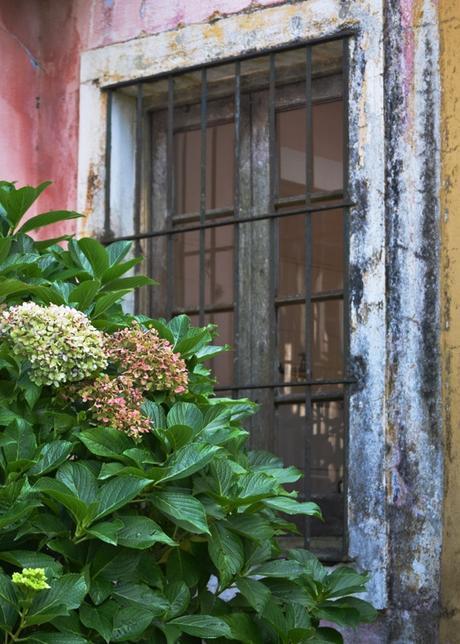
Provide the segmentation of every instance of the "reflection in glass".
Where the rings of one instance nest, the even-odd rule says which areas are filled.
[[[278,222],[279,260],[278,296],[281,297],[301,295],[305,295],[305,215],[280,218]]]
[[[233,226],[223,226],[214,228],[208,228],[205,232],[205,273],[204,277],[205,289],[205,306],[213,306],[225,304],[229,306],[233,306]],[[180,309],[196,309],[199,305],[199,275],[200,253],[199,230],[175,235],[174,242],[174,290],[175,296],[174,307]]]
[[[312,409],[313,422],[310,438],[310,456],[308,460],[308,447],[305,403],[279,404],[276,413],[277,428],[276,437],[276,450],[286,466],[292,465],[300,469],[311,480],[305,489],[304,479],[290,485],[288,489],[296,489],[302,496],[307,488],[311,497],[318,500],[325,518],[325,525],[315,521],[310,522],[312,534],[340,535],[342,530],[343,514],[344,441],[343,403],[339,401],[313,402]],[[308,472],[305,467],[309,460],[310,466]],[[301,530],[303,522],[296,522]]]
[[[312,218],[312,292],[317,293],[333,290],[339,290],[343,288],[344,253],[343,224],[343,215],[341,210],[335,210],[322,213],[313,213]]]
[[[305,304],[297,304],[295,305],[282,306],[278,308],[278,345],[279,367],[279,382],[293,382],[305,379],[306,375],[305,350]]]
[[[232,208],[233,203],[234,129],[233,123],[225,123],[207,127],[206,143],[206,209]],[[201,135],[200,129],[191,129],[175,133],[175,178],[176,214],[197,213],[200,209],[200,167],[201,153],[200,149]]]
[[[337,378],[343,375],[343,300],[330,300],[330,301],[314,302],[312,306],[313,320],[313,378],[318,379]]]
[[[341,100],[318,103],[313,105],[313,192],[341,190],[343,183],[343,104]],[[305,194],[306,176],[306,107],[292,109],[278,112],[277,119],[278,155],[279,179],[279,197],[290,197]]]

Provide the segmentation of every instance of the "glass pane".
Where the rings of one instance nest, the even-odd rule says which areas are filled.
[[[313,379],[340,378],[343,373],[343,300],[330,300],[321,302],[314,302],[312,306],[313,318]]]
[[[234,127],[233,122],[215,125],[211,125],[207,128],[206,147],[206,210],[225,208],[231,208],[233,204],[234,154]],[[200,212],[200,190],[201,130],[196,128],[175,133],[175,168],[176,214]]]
[[[302,214],[301,216],[283,217],[278,220],[279,256],[279,270],[278,297],[304,295],[305,291],[305,218]]]
[[[310,496],[318,502],[325,518],[325,523],[313,520],[309,523],[312,536],[324,535],[333,536],[341,535],[343,531],[343,488],[344,466],[344,435],[343,402],[321,402],[312,404],[312,427],[308,429],[304,403],[280,404],[276,411],[276,451],[286,466],[294,465],[309,477],[309,483],[306,487],[304,478],[288,486],[288,490],[296,490],[302,498],[306,489],[311,489]],[[310,432],[310,469],[306,470],[308,443],[306,439]],[[303,520],[294,520],[300,531],[303,531]]]
[[[298,108],[277,113],[278,162],[279,172],[279,197],[288,197],[303,194],[305,193],[306,163],[305,145],[306,139],[306,113],[305,108]]]
[[[193,231],[174,235],[173,249],[174,257],[174,308],[183,309],[189,309],[198,308],[199,304],[199,231]]]
[[[292,465],[298,468],[300,471],[305,472],[306,458],[306,444],[305,440],[306,434],[306,416],[304,403],[295,403],[293,404],[281,404],[277,406],[276,413],[277,430],[276,433],[276,453],[283,461],[286,466]],[[290,490],[294,489],[302,493],[304,486],[303,478],[298,481],[286,487]]]
[[[233,263],[234,259],[233,254],[233,237],[234,235],[233,226],[223,226],[221,227],[211,228],[206,230],[205,237],[206,250],[205,257],[205,301],[207,306],[214,306],[222,304],[232,305],[234,297],[233,290],[233,278],[234,272]]]
[[[305,304],[295,304],[297,305],[281,306],[278,310],[278,344],[279,366],[279,382],[292,382],[305,379]]]
[[[233,311],[226,312],[214,313],[207,315],[205,319],[206,323],[216,324],[218,333],[214,343],[218,345],[228,344],[232,346],[234,342]],[[213,370],[218,386],[223,386],[232,384],[233,380],[233,369],[234,355],[233,351],[229,351],[220,355],[213,360],[205,363],[208,366]]]
[[[313,182],[315,191],[332,191],[341,189],[343,185],[343,105],[342,100],[315,104],[313,108],[313,134],[314,156],[314,175]]]
[[[312,214],[312,236],[313,240],[312,257],[312,291],[317,293],[332,290],[339,290],[343,288],[343,264],[344,260],[343,217],[342,211],[334,211]]]
[[[343,183],[343,104],[341,100],[317,103],[313,105],[313,152],[314,156],[313,181],[313,192],[341,190]],[[306,111],[304,107],[284,111],[277,114],[277,121],[279,180],[279,197],[287,197],[305,194],[306,160]]]
[[[344,419],[342,402],[322,402],[313,404],[313,422],[311,442],[311,482],[312,496],[320,505],[325,521],[323,525],[316,522],[311,523],[311,535],[325,535],[329,536],[342,535],[344,518],[343,498],[344,472]]]
[[[312,495],[321,496],[332,494],[343,493],[343,458],[344,448],[343,425],[343,403],[336,401],[332,402],[321,402],[313,404],[313,422],[311,447],[312,451],[311,476],[312,482]]]

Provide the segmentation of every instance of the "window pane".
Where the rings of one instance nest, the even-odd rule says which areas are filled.
[[[343,532],[343,488],[344,466],[344,434],[343,401],[313,403],[312,408],[313,423],[310,436],[310,466],[307,471],[308,430],[304,403],[281,404],[276,407],[276,451],[286,466],[295,466],[310,478],[306,485],[304,478],[288,486],[288,490],[296,490],[303,498],[305,489],[310,489],[310,497],[318,502],[325,518],[325,523],[313,520],[309,523],[312,536],[326,535],[339,536]],[[303,520],[294,520],[299,529],[303,531]]]
[[[332,191],[341,189],[343,184],[343,104],[341,100],[325,103],[320,103],[313,106],[314,175],[313,180],[315,191]]]
[[[191,309],[199,307],[199,231],[193,231],[174,235],[173,249],[174,257],[174,308],[183,309]]]
[[[292,382],[305,379],[305,304],[296,305],[282,306],[278,308],[278,344],[279,366],[279,378],[281,382]]]
[[[203,277],[205,284],[205,306],[213,306],[225,304],[233,307],[233,226],[227,226],[205,229],[205,273]],[[195,309],[199,307],[200,235],[199,230],[174,235],[174,309]]]
[[[212,323],[217,325],[218,335],[213,343],[220,345],[228,344],[232,346],[234,342],[233,313],[231,310],[230,312],[214,313],[207,315],[205,319],[206,323]],[[205,363],[213,370],[218,386],[232,385],[233,379],[233,369],[234,355],[233,350],[224,353],[220,355],[213,360]]]
[[[343,304],[342,300],[329,300],[331,301],[314,302],[312,306],[313,318],[313,377],[316,379],[337,378],[342,376],[343,372]]]
[[[316,522],[311,522],[311,532],[312,536],[320,535],[339,536],[343,534],[344,510],[343,506],[344,464],[344,419],[342,402],[322,402],[313,404],[313,422],[311,442],[311,482],[312,496],[320,505],[325,521],[324,525]]]
[[[225,123],[207,127],[206,148],[206,210],[225,208],[231,208],[233,203],[234,151],[234,128],[233,123]],[[176,214],[197,213],[200,209],[200,189],[201,133],[200,129],[196,128],[175,133],[175,170]]]
[[[343,215],[341,210],[312,214],[312,236],[313,240],[312,255],[312,291],[317,293],[332,290],[341,290],[343,286],[343,264],[344,260],[343,231]]]
[[[313,105],[313,152],[314,156],[313,179],[313,191],[332,191],[341,189],[343,182],[343,104],[341,100],[317,103]],[[306,109],[302,107],[277,113],[277,120],[279,179],[279,197],[287,197],[305,194],[306,160]]]
[[[278,226],[279,250],[279,271],[278,296],[282,297],[300,295],[305,295],[305,215],[300,216],[284,217],[279,219]]]
[[[286,197],[305,194],[306,162],[305,146],[306,144],[306,113],[305,108],[284,111],[277,114],[278,159],[279,175],[279,197]]]
[[[234,297],[233,292],[233,276],[234,272],[233,263],[234,259],[233,254],[233,226],[224,226],[207,229],[205,235],[206,252],[205,257],[205,302],[207,306],[214,306],[222,304],[232,305]]]

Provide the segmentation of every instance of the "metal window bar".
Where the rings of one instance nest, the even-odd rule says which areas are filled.
[[[109,90],[107,93],[106,101],[106,131],[105,154],[105,173],[106,171],[104,190],[105,195],[104,212],[104,238],[108,240],[112,237],[110,216],[111,214],[111,166],[112,144],[112,123],[113,91]]]
[[[312,251],[313,247],[312,232],[312,213],[308,211],[305,215],[305,364],[307,380],[312,378],[312,359],[313,346],[312,333],[313,329],[312,282]],[[313,190],[313,116],[312,93],[312,47],[306,47],[305,89],[306,111],[306,178],[306,192],[305,205],[310,206],[311,194]],[[312,488],[310,475],[312,459],[312,437],[313,417],[312,410],[311,389],[307,386],[305,390],[305,401],[304,466],[303,492],[305,498],[311,498],[311,492]],[[310,518],[305,516],[304,525],[304,547],[310,548]]]
[[[200,217],[199,246],[199,254],[200,258],[199,265],[199,322],[200,326],[204,325],[205,289],[205,240],[206,232],[203,227],[206,219],[206,209],[207,191],[206,187],[207,171],[207,69],[203,68],[201,74],[201,98],[200,121]]]
[[[167,302],[166,306],[167,308],[166,314],[169,318],[173,309],[174,291],[173,293],[174,277],[173,238],[171,232],[173,229],[174,203],[175,205],[174,192],[174,89],[174,77],[169,75],[168,80],[167,124],[167,223],[167,287],[166,294]]]
[[[343,338],[344,374],[351,374],[350,353],[350,310],[349,287],[350,245],[350,212],[348,206],[343,211],[343,238],[344,242],[343,277]],[[345,37],[342,42],[342,76],[343,88],[342,92],[343,118],[343,150],[342,154],[343,162],[343,188],[344,200],[348,201],[349,189],[349,72],[350,41],[349,37]],[[342,540],[342,557],[346,558],[348,551],[348,532],[346,528],[348,521],[348,505],[347,501],[348,481],[348,470],[350,459],[348,430],[349,424],[350,384],[344,386],[343,418],[344,428],[344,462],[343,503],[344,529]]]
[[[240,235],[240,227],[234,223],[239,220],[241,215],[240,184],[241,140],[241,62],[236,60],[235,65],[234,104],[234,184],[233,207],[234,226],[233,227],[234,236],[233,265],[234,272],[233,281],[234,305],[234,318],[233,322],[235,347],[239,345],[239,321],[240,311],[238,294],[239,274],[240,274],[239,267]],[[233,363],[233,376],[236,382],[236,387],[232,394],[235,399],[239,396],[239,368],[238,355],[236,352]]]
[[[270,278],[271,311],[274,318],[269,321],[275,329],[276,307],[293,303],[304,303],[306,308],[305,323],[306,345],[306,378],[296,382],[276,382],[276,377],[270,383],[246,383],[236,380],[234,384],[218,386],[215,391],[227,391],[237,396],[241,390],[271,390],[272,414],[276,404],[291,402],[306,402],[305,455],[305,485],[302,496],[311,498],[311,478],[308,474],[311,465],[312,405],[316,402],[342,401],[344,408],[345,463],[349,462],[347,432],[349,387],[356,381],[350,377],[349,340],[349,209],[355,205],[349,198],[348,183],[348,73],[349,39],[354,32],[338,34],[334,40],[341,39],[343,50],[342,64],[344,125],[343,142],[343,190],[318,193],[313,190],[313,146],[312,47],[328,38],[304,44],[306,67],[305,74],[306,142],[306,183],[305,194],[292,198],[276,198],[276,120],[275,93],[277,89],[275,58],[276,52],[295,47],[281,48],[269,54],[269,151],[270,195],[268,212],[241,217],[240,172],[241,158],[241,60],[256,57],[255,54],[234,61],[234,207],[220,212],[207,210],[206,193],[208,79],[207,74],[208,65],[197,68],[201,73],[200,128],[200,208],[197,218],[199,223],[193,223],[195,216],[190,213],[180,217],[182,226],[178,227],[175,215],[174,150],[175,74],[168,74],[167,83],[167,225],[164,230],[155,230],[152,218],[152,230],[140,231],[141,197],[144,82],[149,79],[138,80],[136,99],[136,142],[134,208],[134,234],[114,237],[111,228],[110,209],[112,102],[113,90],[129,83],[119,83],[108,88],[107,111],[105,210],[103,243],[109,243],[116,240],[133,240],[137,251],[141,241],[167,236],[167,316],[175,311],[173,293],[174,276],[173,245],[174,236],[198,231],[200,239],[199,294],[199,309],[190,309],[184,312],[199,314],[200,324],[204,323],[205,314],[225,310],[230,311],[231,307],[205,306],[205,230],[232,225],[234,230],[234,330],[238,332],[239,305],[236,296],[239,272],[238,255],[240,224],[269,221],[271,268]],[[314,213],[324,216],[335,210],[343,211],[344,261],[344,281],[342,290],[318,293],[312,292],[312,217]],[[315,379],[312,373],[313,358],[312,354],[313,302],[342,299],[344,314],[344,361],[343,378]],[[283,217],[303,216],[305,220],[305,297],[276,298],[275,271],[277,267],[276,225]],[[336,386],[342,389],[322,392],[313,389],[321,385]],[[305,545],[309,546],[309,527],[307,522],[305,533]],[[280,394],[286,388],[298,389],[298,393]],[[345,473],[344,488],[344,506],[346,496],[347,482]],[[346,530],[344,530],[343,546],[346,553]],[[238,368],[234,375],[238,379]]]

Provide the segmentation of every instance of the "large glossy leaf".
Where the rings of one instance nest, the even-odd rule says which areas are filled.
[[[196,432],[200,431],[203,426],[203,415],[197,406],[192,403],[180,402],[173,405],[167,415],[167,421],[168,427],[176,425],[183,425],[190,426]]]
[[[107,269],[104,272],[101,277],[102,284],[107,284],[120,277],[130,270],[142,261],[142,257],[136,257],[125,262],[112,265]]]
[[[97,538],[106,543],[113,545],[117,545],[118,541],[118,536],[120,531],[123,527],[123,523],[120,520],[116,519],[111,521],[97,523],[86,529],[86,534],[89,534]]]
[[[257,541],[264,541],[270,539],[273,535],[274,530],[267,519],[258,513],[242,513],[240,514],[234,514],[228,518],[228,525],[232,530],[245,537]]]
[[[175,452],[166,464],[166,468],[157,468],[157,475],[154,480],[157,484],[175,480],[179,480],[188,477],[202,469],[215,457],[216,453],[220,451],[219,447],[212,446],[205,443],[194,443],[182,447]],[[166,472],[162,475],[162,471]]]
[[[167,427],[166,422],[166,416],[162,406],[149,400],[145,400],[142,406],[142,412],[152,420],[154,427],[158,429]]]
[[[340,566],[331,572],[327,577],[325,581],[327,589],[327,594],[328,598],[337,598],[356,593],[364,592],[366,583],[368,579],[368,575],[365,573],[360,573],[347,566]]]
[[[6,211],[7,218],[11,225],[11,230],[15,229],[25,213],[45,189],[52,183],[48,181],[42,183],[37,187],[29,186],[25,186],[21,188],[8,191],[0,190],[0,203]]]
[[[136,289],[145,286],[152,286],[158,283],[154,280],[145,276],[138,275],[134,276],[116,279],[107,283],[104,287],[105,290],[110,290],[115,291]]]
[[[98,520],[119,509],[135,498],[137,495],[149,485],[151,485],[151,480],[147,479],[132,478],[126,477],[119,477],[110,480],[100,488],[98,495],[99,502],[97,512],[93,520]]]
[[[96,277],[100,278],[106,269],[109,268],[109,257],[106,249],[100,242],[92,238],[82,238],[77,242],[80,249],[83,253],[91,266],[92,274]]]
[[[125,434],[112,428],[100,427],[88,429],[78,434],[78,438],[87,448],[94,455],[120,461],[126,464],[129,460],[123,454],[124,451],[135,446],[134,442]]]
[[[162,529],[158,524],[148,517],[131,515],[119,516],[122,526],[117,536],[119,545],[140,550],[149,548],[156,543],[163,543],[170,546],[177,545]]]
[[[49,211],[30,218],[22,225],[18,232],[19,233],[27,233],[33,230],[36,230],[48,225],[63,221],[66,221],[84,216],[79,213],[72,211]]]
[[[0,628],[11,631],[16,621],[18,614],[18,608],[16,591],[9,577],[2,573],[0,573]]]
[[[41,624],[49,621],[58,615],[64,615],[70,610],[79,608],[88,590],[84,576],[78,574],[70,573],[52,581],[50,590],[42,591],[36,596],[28,613],[27,620],[27,625]]]
[[[53,577],[61,573],[62,569],[62,564],[57,561],[52,557],[44,553],[18,549],[17,551],[12,549],[8,551],[0,552],[0,560],[8,562],[19,568],[44,568],[47,575],[47,577]]]
[[[111,642],[131,642],[135,641],[136,637],[145,631],[153,619],[154,614],[145,608],[138,605],[122,608],[115,616]]]
[[[232,639],[232,633],[227,623],[222,619],[208,615],[185,615],[169,621],[169,624],[178,627],[184,632],[195,637],[210,639],[221,637],[228,639]]]
[[[210,527],[211,537],[208,542],[208,549],[210,557],[218,571],[220,580],[220,585],[223,589],[228,585],[232,578],[242,569],[244,562],[244,551],[242,542],[240,537],[224,527],[218,521]]]
[[[103,609],[98,607],[94,607],[84,603],[80,608],[79,612],[81,621],[86,627],[96,631],[105,641],[105,642],[109,644],[113,628],[111,616],[107,615]]]
[[[91,644],[87,639],[75,633],[49,632],[37,632],[22,640],[31,644]]]
[[[291,515],[302,515],[313,516],[318,518],[322,518],[321,510],[317,504],[313,502],[299,502],[295,499],[288,497],[277,497],[275,498],[266,499],[262,502],[269,508]]]
[[[239,578],[236,582],[237,587],[248,602],[254,609],[257,613],[263,613],[264,610],[271,597],[271,593],[267,586],[260,581],[249,578]]]
[[[34,466],[28,471],[28,475],[39,476],[45,474],[60,466],[67,458],[71,452],[72,448],[72,443],[69,441],[61,440],[57,440],[46,444],[42,448],[38,459]]]
[[[293,560],[287,560],[280,559],[271,561],[264,563],[253,570],[252,574],[263,577],[287,578],[285,579],[298,578],[303,572],[303,568],[299,563]]]
[[[184,581],[177,581],[168,584],[164,590],[166,598],[169,602],[169,605],[166,618],[171,619],[185,612],[190,602],[191,596],[190,591]]]
[[[189,491],[169,490],[154,492],[149,498],[156,509],[184,529],[196,534],[209,533],[204,507],[199,500],[190,495]]]
[[[44,495],[61,503],[71,514],[77,523],[83,523],[90,510],[87,504],[83,501],[62,482],[48,477],[43,477],[34,485],[33,490],[40,492]]]
[[[98,490],[96,478],[90,469],[85,465],[79,462],[68,462],[59,469],[56,478],[64,484],[75,496],[86,504],[89,505],[95,501],[97,496]]]
[[[106,249],[108,255],[110,267],[120,263],[129,252],[132,246],[132,242],[123,240],[111,243]]]
[[[91,316],[92,319],[98,318],[108,310],[116,303],[129,293],[130,293],[130,290],[126,289],[124,290],[120,290],[112,293],[108,293],[105,295],[99,296],[96,302],[94,310]]]
[[[81,310],[87,309],[93,302],[95,297],[102,283],[97,279],[83,281],[75,288],[72,291],[69,296],[69,301],[77,304]]]

